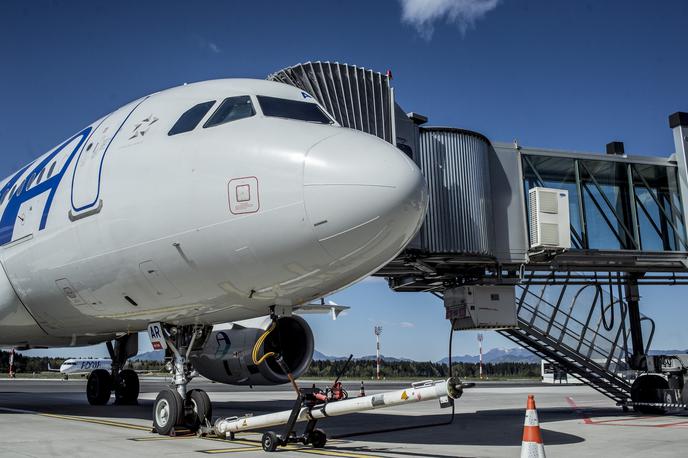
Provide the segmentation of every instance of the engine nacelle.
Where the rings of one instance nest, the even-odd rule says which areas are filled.
[[[258,339],[271,324],[270,318],[266,317],[258,322],[251,320],[244,322],[234,323],[226,329],[220,329],[216,326],[207,340],[202,350],[191,354],[190,359],[195,369],[202,375],[211,380],[223,383],[237,385],[272,385],[288,383],[290,381],[272,356],[257,367],[252,360],[252,350]],[[259,356],[272,351],[281,354],[294,377],[299,377],[307,370],[312,360],[314,349],[314,341],[311,329],[303,317],[293,316],[279,318],[277,328],[268,336],[260,350]],[[247,327],[246,323],[251,321],[252,327]]]

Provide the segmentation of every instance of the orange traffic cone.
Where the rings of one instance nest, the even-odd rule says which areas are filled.
[[[359,393],[359,397],[364,397],[366,396],[365,392],[364,385],[363,381],[361,381],[360,391]]]
[[[521,454],[521,458],[545,458],[545,452],[535,404],[534,397],[533,395],[528,395],[527,408],[525,418]]]

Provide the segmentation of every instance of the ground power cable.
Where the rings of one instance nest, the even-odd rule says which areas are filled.
[[[448,420],[441,422],[416,425],[411,425],[389,428],[339,434],[330,436],[330,438],[335,439],[349,438],[350,437],[377,434],[427,428],[432,427],[444,426],[452,424],[455,418],[455,401],[457,400],[452,399],[451,410]],[[449,337],[448,357],[449,371],[449,378],[453,377],[452,360],[452,343],[454,331],[454,326],[452,321]]]

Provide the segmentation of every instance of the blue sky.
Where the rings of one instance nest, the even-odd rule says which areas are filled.
[[[309,60],[332,60],[393,72],[397,101],[407,110],[429,115],[430,123],[478,130],[497,142],[518,139],[521,144],[584,151],[602,151],[609,140],[624,140],[628,154],[668,156],[674,148],[666,116],[677,110],[688,110],[685,82],[688,66],[683,48],[688,2],[505,0],[479,0],[456,3],[449,0],[432,1],[433,7],[416,8],[414,0],[362,1],[141,2],[11,1],[0,2],[0,173],[3,177],[102,115],[142,95],[187,82],[224,77],[263,77],[281,68]],[[369,280],[333,296],[334,300],[354,308],[334,324],[325,317],[312,318],[320,351],[332,354],[371,354],[374,350],[373,324],[383,323],[383,353],[420,359],[438,359],[445,356],[447,325],[440,302],[430,295],[392,294],[381,280]],[[656,338],[656,348],[688,347],[688,335],[675,318],[681,314],[683,287],[643,289],[643,309],[657,319],[661,332]],[[456,340],[455,353],[476,353],[475,333],[462,333]],[[493,333],[487,333],[485,347],[511,345]]]

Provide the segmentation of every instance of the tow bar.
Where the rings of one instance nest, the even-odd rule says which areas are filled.
[[[471,386],[462,384],[458,378],[453,377],[446,380],[432,381],[430,380],[414,383],[408,388],[361,397],[344,399],[331,398],[323,403],[323,391],[317,388],[299,388],[297,398],[292,409],[265,415],[221,418],[214,423],[214,431],[216,435],[233,439],[236,432],[266,428],[279,425],[288,425],[281,436],[271,430],[262,435],[262,448],[268,452],[276,451],[277,447],[293,443],[311,444],[315,448],[322,448],[327,442],[326,434],[321,430],[315,428],[317,421],[324,418],[437,399],[442,407],[452,406],[454,400],[461,397],[464,387]],[[295,434],[295,424],[303,421],[308,422],[302,435]]]

